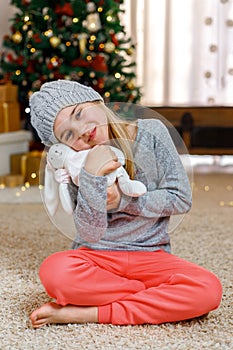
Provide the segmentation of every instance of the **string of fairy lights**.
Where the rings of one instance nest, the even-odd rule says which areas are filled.
[[[217,205],[220,207],[233,207],[233,197],[232,195],[232,199],[224,199],[225,197],[229,197],[229,193],[233,195],[233,186],[229,184],[228,184],[223,187],[223,189],[221,192],[221,198],[213,200],[213,204]],[[39,192],[40,191],[45,187],[41,184],[37,186],[31,186],[30,181],[28,181],[22,186],[18,186],[10,189],[12,192],[12,197],[22,198],[23,199],[24,194],[32,188],[37,188]],[[196,198],[198,192],[206,193],[206,195],[211,194],[215,191],[217,187],[215,186],[215,187],[209,184],[201,184],[203,185],[198,184],[198,185],[194,182],[192,182],[191,185],[193,193],[193,194]],[[4,192],[8,189],[4,183],[0,183],[0,190],[1,196],[4,196]],[[32,172],[31,177],[35,179],[37,175],[33,173]]]
[[[221,193],[221,198],[219,199],[217,199],[217,201],[215,204],[217,203],[220,207],[233,207],[233,199],[231,200],[223,200],[223,199],[226,195],[228,198],[228,194],[226,193],[233,193],[233,186],[229,184],[227,185],[226,185]],[[214,187],[211,185],[210,184],[198,185],[194,182],[193,181],[191,185],[194,196],[196,193],[201,191],[206,193],[207,194],[212,194],[212,192],[216,190],[216,187]]]

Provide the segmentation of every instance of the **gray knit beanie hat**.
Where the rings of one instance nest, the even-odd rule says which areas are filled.
[[[90,87],[86,86],[74,81],[64,80],[58,80],[43,84],[40,90],[32,94],[29,101],[30,108],[31,122],[32,126],[36,129],[38,135],[43,143],[48,146],[59,142],[55,136],[53,130],[54,121],[58,113],[65,107],[81,103],[95,101],[103,101],[103,98],[95,90]]]

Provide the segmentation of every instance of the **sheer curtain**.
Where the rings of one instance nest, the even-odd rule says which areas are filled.
[[[125,0],[124,5],[125,11],[124,22],[127,31],[137,45],[134,55],[136,62],[137,83],[142,87],[143,97],[141,102],[146,105],[164,105],[168,106],[189,105],[207,106],[212,105],[233,105],[233,0]]]

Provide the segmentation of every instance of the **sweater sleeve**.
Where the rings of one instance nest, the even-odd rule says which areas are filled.
[[[137,198],[130,198],[122,194],[121,202],[117,210],[133,215],[137,215],[149,218],[157,218],[170,216],[176,214],[181,214],[187,212],[191,207],[191,191],[188,177],[184,168],[182,162],[169,133],[167,129],[163,123],[157,120],[152,123],[155,133],[147,130],[143,131],[147,136],[148,144],[146,147],[153,150],[144,154],[144,158],[148,157],[145,163],[150,164],[146,174],[147,178],[151,178],[153,172],[157,174],[156,185],[151,188],[149,183],[147,184],[148,190],[146,194]],[[154,152],[153,156],[150,152]]]
[[[76,196],[76,207],[73,215],[76,227],[77,232],[77,236],[86,241],[91,242],[98,242],[103,236],[106,230],[107,226],[107,214],[106,210],[107,192],[107,178],[103,176],[99,177],[94,176],[82,169],[79,176],[79,185],[78,192]]]

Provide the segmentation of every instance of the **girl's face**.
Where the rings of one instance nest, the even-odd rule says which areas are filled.
[[[55,120],[54,125],[54,133],[57,139],[61,142],[71,147],[77,151],[89,149],[97,145],[106,143],[109,139],[108,126],[107,118],[103,108],[99,102],[88,102],[86,103],[78,104],[66,107],[59,112]]]

